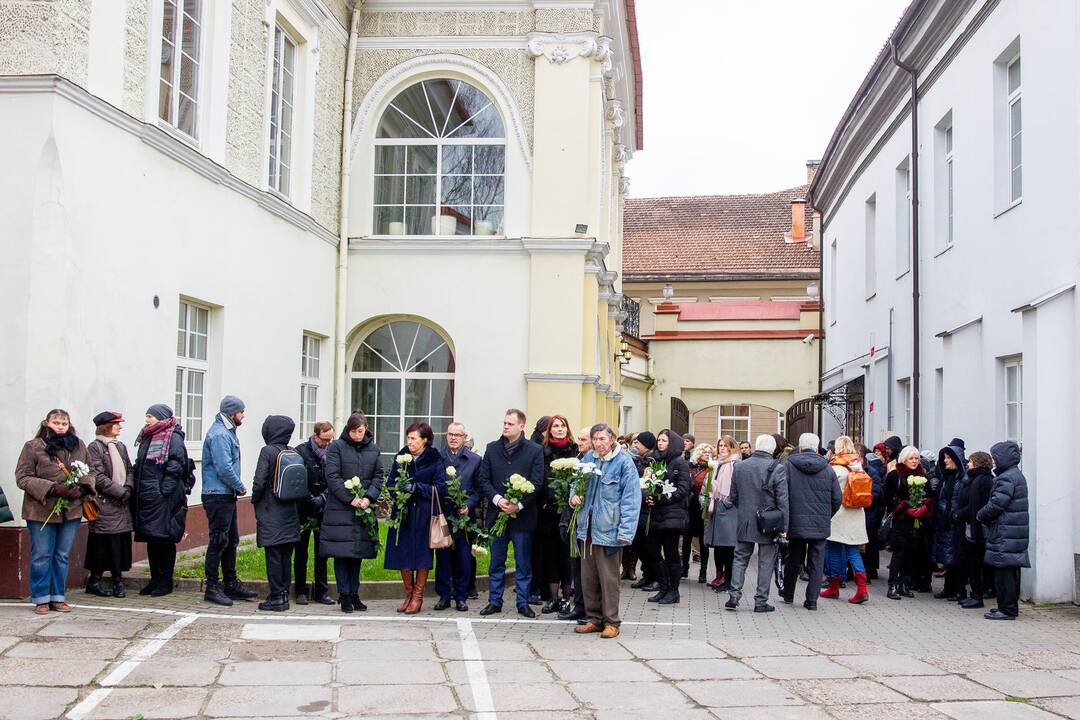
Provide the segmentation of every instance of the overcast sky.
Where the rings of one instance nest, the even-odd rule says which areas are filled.
[[[820,158],[837,123],[909,0],[636,0],[643,69],[644,150],[638,151],[628,166],[631,197],[768,192],[805,183],[805,160]]]

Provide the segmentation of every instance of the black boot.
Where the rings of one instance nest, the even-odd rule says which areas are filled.
[[[312,602],[319,604],[330,605],[336,604],[334,600],[329,595],[328,590],[317,590],[312,598]]]
[[[361,600],[358,593],[350,593],[350,601],[354,609],[360,611],[366,611],[368,608]]]
[[[657,603],[666,596],[671,585],[673,578],[669,577],[670,573],[667,567],[659,565],[659,576],[658,591],[653,596],[649,597],[647,601]],[[678,575],[676,575],[673,581],[678,582]]]
[[[347,594],[342,594],[339,600],[342,613],[352,613],[353,609],[350,596]]]
[[[174,588],[173,581],[171,577],[167,578],[161,577],[157,584],[149,594],[153,597],[160,597],[168,595],[172,593]]]
[[[887,598],[895,600],[901,599],[901,595],[899,591],[899,585],[896,583],[889,583],[887,594]]]
[[[298,605],[305,605],[309,604],[309,597],[306,583],[302,584],[297,583],[295,589],[295,600]]]
[[[228,607],[233,605],[233,601],[226,595],[220,582],[215,580],[207,580],[204,595],[204,600],[215,604]]]
[[[674,604],[678,604],[680,600],[680,585],[679,580],[676,574],[680,568],[680,564],[676,562],[668,565],[668,572],[669,578],[675,577],[673,581],[669,580],[667,591],[657,602],[657,604],[665,605]],[[703,556],[703,567],[704,561],[705,556]]]
[[[910,587],[907,583],[901,583],[898,587],[899,594],[904,597],[909,598],[913,598],[914,594]]]
[[[289,610],[289,605],[287,591],[280,593],[270,593],[265,601],[258,604],[258,610],[279,612]]]
[[[88,579],[85,588],[85,593],[101,597],[109,597],[113,594],[107,588],[102,586],[102,577],[99,575],[91,575]]]
[[[651,582],[645,574],[643,573],[641,578],[631,584],[631,589],[642,589]]]
[[[251,600],[257,597],[258,593],[247,588],[243,584],[239,579],[227,580],[224,586],[224,593],[230,598],[234,600]]]
[[[113,578],[112,587],[112,595],[117,598],[122,598],[126,597],[126,590],[122,578],[118,576]]]

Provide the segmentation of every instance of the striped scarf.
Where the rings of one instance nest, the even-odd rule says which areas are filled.
[[[137,441],[141,445],[149,439],[149,446],[145,457],[146,461],[158,464],[164,464],[168,457],[170,444],[176,424],[176,417],[170,417],[164,420],[145,426],[142,430]]]

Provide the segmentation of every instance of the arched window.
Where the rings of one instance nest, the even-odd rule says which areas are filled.
[[[359,409],[367,416],[376,442],[385,455],[394,454],[403,446],[405,429],[414,422],[423,421],[431,425],[436,435],[436,444],[440,446],[453,416],[455,359],[452,351],[444,338],[432,328],[415,321],[394,321],[376,328],[365,337],[355,355],[351,372],[352,407]]]
[[[380,235],[429,236],[470,235],[499,235],[503,234],[504,198],[505,132],[498,110],[484,92],[460,80],[435,79],[418,82],[399,93],[381,116],[375,139],[373,234]]]

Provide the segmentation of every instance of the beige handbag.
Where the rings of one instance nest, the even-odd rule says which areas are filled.
[[[444,549],[452,547],[454,543],[449,525],[442,511],[437,491],[433,485],[432,490],[432,501],[431,508],[432,514],[429,521],[429,548],[433,550]]]

